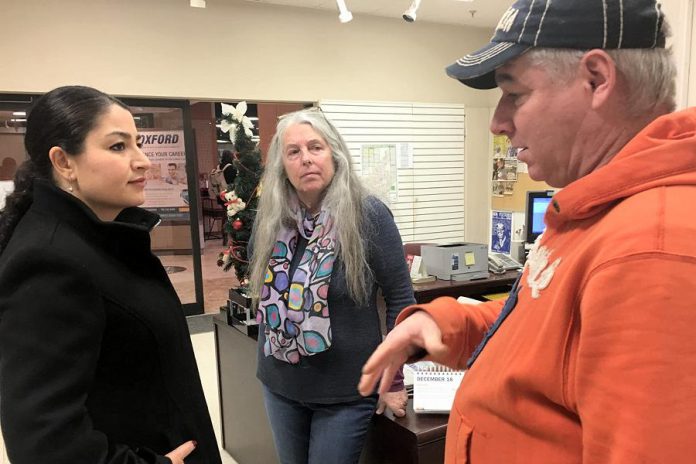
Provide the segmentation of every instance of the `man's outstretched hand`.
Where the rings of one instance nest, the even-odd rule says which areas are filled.
[[[373,393],[376,383],[380,381],[379,395],[387,392],[397,371],[407,360],[420,351],[425,350],[428,358],[439,358],[445,354],[446,348],[441,339],[441,332],[434,320],[429,314],[423,311],[417,311],[392,329],[385,339],[378,347],[363,367],[361,379],[358,386],[358,390],[364,397]]]

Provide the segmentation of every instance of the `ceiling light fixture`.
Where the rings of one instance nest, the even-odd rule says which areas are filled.
[[[353,15],[352,14],[347,8],[345,2],[345,0],[336,0],[337,5],[339,10],[339,19],[341,23],[345,23],[349,22],[353,19]]]
[[[190,5],[191,7],[202,8],[206,8],[206,0],[190,0]]]
[[[402,16],[405,21],[410,22],[415,22],[417,15],[417,11],[421,3],[421,0],[413,0],[411,4],[408,9],[404,12]]]

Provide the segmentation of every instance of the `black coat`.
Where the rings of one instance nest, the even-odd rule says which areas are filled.
[[[197,440],[198,446],[185,463],[216,464],[221,462],[203,393],[187,327],[178,298],[158,258],[151,253],[149,231],[160,218],[140,208],[125,209],[114,222],[102,222],[80,201],[47,183],[37,182],[32,205],[20,222],[0,259],[0,421],[12,464],[118,464],[171,463],[162,456],[188,440]]]

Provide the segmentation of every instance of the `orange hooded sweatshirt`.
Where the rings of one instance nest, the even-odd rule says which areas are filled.
[[[547,230],[536,243],[520,279],[517,304],[491,337],[467,373],[456,396],[448,424],[445,461],[449,464],[576,464],[696,463],[696,108],[658,118],[638,134],[609,163],[557,192],[545,215]],[[429,304],[407,308],[399,317],[399,322],[417,310],[426,310],[439,325],[449,354],[439,362],[461,369],[501,312],[502,303],[494,302],[474,306],[458,304],[453,298],[438,298]]]

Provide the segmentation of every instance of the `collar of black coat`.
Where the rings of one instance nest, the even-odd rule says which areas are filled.
[[[33,201],[34,206],[43,212],[55,216],[76,226],[100,230],[109,235],[116,233],[122,233],[126,231],[149,233],[161,220],[159,215],[138,207],[125,208],[113,221],[101,221],[90,208],[77,198],[47,181],[39,179],[34,182]]]

